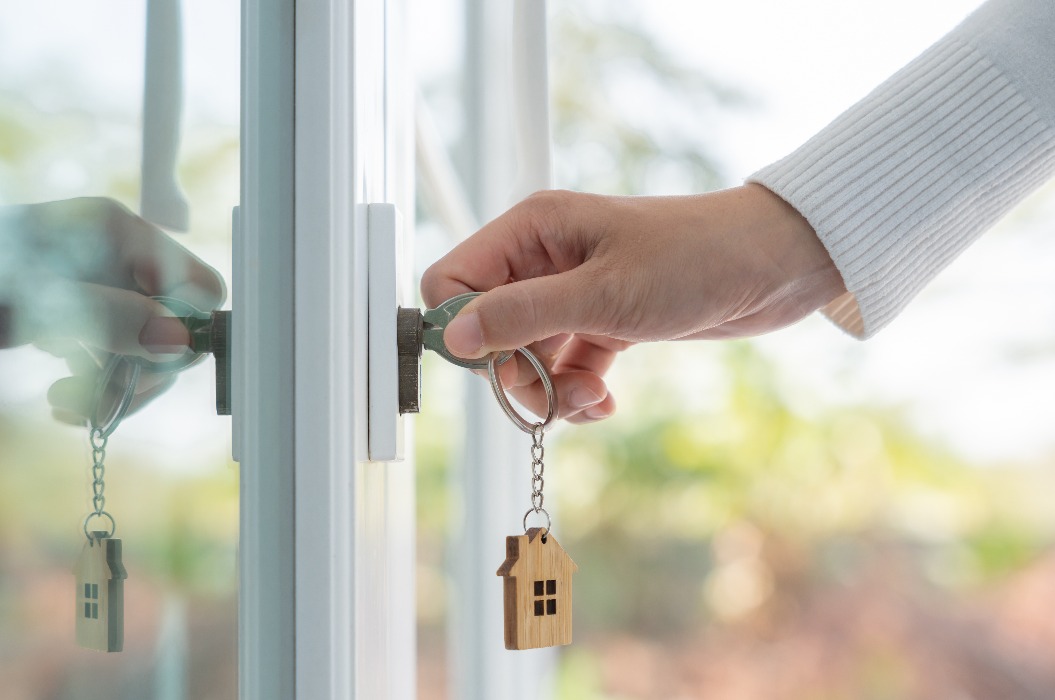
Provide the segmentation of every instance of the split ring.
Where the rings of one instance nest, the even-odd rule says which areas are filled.
[[[525,433],[534,434],[538,424],[544,430],[549,427],[557,415],[557,398],[552,380],[544,364],[531,351],[521,346],[515,352],[522,354],[529,362],[537,372],[545,390],[548,404],[548,411],[544,420],[540,423],[529,421],[519,414],[512,406],[498,377],[496,366],[502,362],[499,352],[489,355],[487,366],[490,383],[495,396],[506,415]]]
[[[135,392],[141,373],[145,371],[155,373],[174,373],[195,365],[204,359],[204,353],[193,353],[189,352],[174,360],[155,362],[129,355],[112,355],[105,366],[96,384],[93,399],[94,412],[90,418],[91,429],[102,439],[108,438],[114,431],[126,415],[135,397]],[[167,308],[179,318],[209,318],[191,304],[175,298],[160,296],[150,297]],[[102,411],[107,390],[121,366],[127,366],[127,379],[119,397]]]
[[[530,508],[525,514],[523,520],[523,527],[526,534],[529,530],[527,521],[530,516],[535,513],[545,516],[546,523],[543,535],[543,542],[545,542],[545,537],[547,537],[551,530],[551,526],[552,522],[549,513],[543,508]]]
[[[89,540],[95,539],[89,530],[88,526],[92,519],[98,517],[108,519],[110,526],[108,533],[104,533],[104,538],[110,538],[116,533],[116,524],[114,518],[106,511],[91,512],[85,520],[83,527],[84,533]]]
[[[109,360],[96,384],[93,400],[94,411],[90,419],[93,434],[98,434],[100,438],[104,439],[109,437],[126,414],[135,396],[135,391],[142,369],[141,364],[129,360],[127,356],[113,355]],[[105,404],[104,399],[107,389],[114,377],[117,369],[122,366],[128,367],[129,374],[121,395],[117,401],[111,404],[106,412],[100,415],[100,408]]]

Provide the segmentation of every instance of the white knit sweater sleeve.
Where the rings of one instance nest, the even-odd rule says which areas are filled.
[[[811,223],[843,276],[848,293],[823,309],[830,318],[855,337],[869,337],[893,319],[940,270],[1023,198],[1055,173],[1055,0],[990,0],[958,27],[790,155],[750,176],[789,202]]]

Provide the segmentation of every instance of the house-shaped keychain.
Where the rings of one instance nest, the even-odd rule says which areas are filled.
[[[112,539],[106,532],[94,531],[84,546],[74,569],[77,595],[76,618],[76,638],[79,645],[87,648],[108,652],[120,652],[123,645],[123,587],[127,574],[122,563],[121,539]]]
[[[504,611],[505,649],[516,650],[570,644],[572,640],[572,576],[578,567],[553,536],[541,528],[532,528],[524,535],[506,537],[506,559],[496,574],[504,578]]]

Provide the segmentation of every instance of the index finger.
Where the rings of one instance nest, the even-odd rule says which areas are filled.
[[[216,308],[224,301],[226,292],[223,280],[217,272],[157,227],[138,216],[115,200],[91,197],[30,205],[20,208],[18,218],[8,224],[16,228],[19,244],[25,249],[17,251],[28,263],[72,280],[137,291],[149,296],[165,295],[180,298],[202,308]]]
[[[588,201],[587,196],[572,193],[546,191],[529,197],[487,224],[431,266],[421,278],[421,292],[425,302],[430,308],[453,296],[472,291],[486,291],[510,282],[559,273],[581,264],[588,254],[587,248],[577,235],[577,227],[570,225],[569,218],[580,204],[577,200]]]

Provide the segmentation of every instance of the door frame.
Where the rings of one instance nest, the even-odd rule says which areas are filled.
[[[386,201],[412,213],[413,169],[402,164],[409,157],[411,84],[398,52],[404,4],[396,0],[243,0],[242,198],[235,237],[235,448],[242,465],[240,572],[240,693],[242,698],[412,698],[415,690],[414,569],[414,493],[412,464],[367,462],[367,305],[371,274],[394,276],[396,271],[367,270],[367,205]]]

